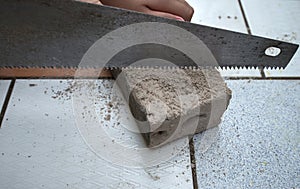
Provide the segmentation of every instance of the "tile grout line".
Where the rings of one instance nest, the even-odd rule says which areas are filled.
[[[248,34],[252,35],[252,33],[250,27],[250,26],[246,17],[246,15],[244,9],[242,5],[241,0],[238,0],[238,1],[240,8],[244,21]]]
[[[260,77],[224,77],[224,80],[300,80],[300,77],[268,77],[264,78]]]
[[[252,34],[249,23],[247,19],[245,11],[242,4],[241,0],[238,0],[238,1],[240,8],[244,21],[247,31],[249,35],[253,35]],[[265,75],[264,70],[263,68],[259,68],[260,73],[262,78],[266,78]]]
[[[193,186],[194,189],[198,189],[197,173],[196,166],[195,151],[194,146],[193,137],[191,137],[189,142],[190,156],[191,166],[190,164],[192,172]]]
[[[5,100],[2,107],[0,115],[0,127],[1,129],[2,124],[5,114],[7,108],[12,94],[15,83],[15,79],[14,79],[12,80],[11,80],[8,90],[6,94]]]
[[[265,79],[266,77],[264,70],[264,68],[259,68],[260,72],[262,78]]]

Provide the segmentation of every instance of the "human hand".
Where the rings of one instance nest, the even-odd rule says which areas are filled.
[[[99,4],[103,3],[105,5],[117,7],[136,11],[157,16],[173,19],[184,21],[190,21],[193,15],[194,10],[193,9],[185,0],[101,0],[101,2],[98,0],[80,0],[82,1],[94,3]]]

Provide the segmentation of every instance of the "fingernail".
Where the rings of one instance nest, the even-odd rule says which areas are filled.
[[[185,21],[182,17],[178,16],[176,16],[175,19],[181,21]]]

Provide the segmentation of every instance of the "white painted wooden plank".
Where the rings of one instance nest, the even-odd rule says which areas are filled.
[[[0,131],[0,183],[3,188],[125,188],[192,188],[193,184],[190,163],[190,157],[187,138],[182,139],[158,149],[146,149],[140,134],[135,132],[133,121],[123,99],[119,97],[117,93],[113,93],[113,80],[88,80],[75,82],[63,80],[17,80],[6,115],[4,124]]]
[[[242,0],[243,8],[244,6],[246,16],[253,34],[261,36],[268,37],[293,43],[300,44],[300,10],[300,1],[296,0],[266,0],[262,1],[258,0]],[[300,50],[298,49],[297,53],[293,58],[288,66],[285,70],[264,70],[267,77],[300,77]]]
[[[213,0],[215,1],[207,0],[188,0],[189,4],[194,8],[194,15],[191,22],[199,24],[204,25],[235,31],[245,33],[247,33],[247,31],[241,11],[237,0]],[[259,69],[231,69],[229,70],[219,70],[222,76],[227,77],[260,77],[261,75]]]
[[[0,80],[0,109],[1,109],[5,100],[8,89],[11,81],[9,80]]]

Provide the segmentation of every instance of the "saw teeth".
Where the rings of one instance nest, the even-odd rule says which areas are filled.
[[[208,66],[199,67],[195,66],[128,66],[124,67],[120,67],[122,68],[115,67],[111,67],[105,68],[109,70],[124,69],[141,69],[139,70],[148,69],[158,69],[167,70],[186,69],[192,70],[207,69],[212,69],[212,67]],[[221,70],[234,70],[241,69],[250,70],[261,69],[280,70],[284,69],[283,67],[259,66],[235,66],[229,65],[231,66],[227,66],[221,67],[223,66],[218,66],[214,67],[214,69]]]
[[[233,65],[225,66],[214,66],[216,67],[206,66],[201,67],[195,66],[165,66],[167,65],[161,66],[152,66],[146,65],[148,66],[129,66],[121,67],[113,66],[103,67],[104,69],[114,71],[114,70],[135,69],[159,69],[166,70],[187,69],[191,70],[208,69],[212,69],[223,70],[223,71],[228,70],[247,69],[245,70],[260,69],[278,70],[282,70],[285,68],[281,66],[280,67],[264,66],[231,66]],[[85,67],[65,66],[16,66],[7,65],[3,66],[0,66],[0,70],[1,68],[12,69],[28,69],[32,68],[53,69],[79,69],[83,69],[88,68],[86,69],[91,69],[95,68],[96,69],[100,69],[97,67]]]

